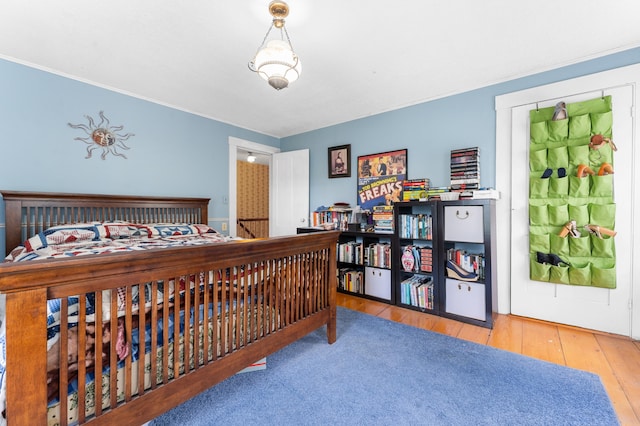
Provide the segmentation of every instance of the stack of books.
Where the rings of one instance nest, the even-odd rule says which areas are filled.
[[[431,240],[433,235],[433,229],[432,216],[424,214],[404,214],[398,216],[398,234],[400,238],[409,239],[420,239]]]
[[[440,194],[444,193],[449,192],[449,187],[432,187],[426,191],[428,200],[434,200],[440,199]]]
[[[451,169],[451,191],[466,191],[477,190],[480,185],[480,159],[478,147],[451,150],[451,159],[450,163]]]
[[[363,242],[350,241],[349,242],[338,244],[338,248],[337,253],[339,262],[359,264],[363,264],[364,253],[363,246]]]
[[[403,180],[403,201],[420,200],[425,200],[428,198],[427,191],[430,187],[430,181],[428,178],[420,179]]]
[[[373,243],[366,247],[364,251],[364,265],[369,266],[380,268],[391,268],[391,244],[384,242],[379,242],[377,243]]]
[[[338,283],[338,288],[346,291],[363,294],[364,292],[363,281],[364,283],[362,271],[359,271],[346,268],[339,270]]]
[[[387,205],[381,206],[373,206],[373,212],[372,216],[374,223],[374,232],[381,233],[393,233],[394,228],[393,225],[393,206]]]
[[[401,282],[401,303],[427,309],[433,309],[433,282],[431,278],[417,275],[411,276],[413,277],[408,278]]]

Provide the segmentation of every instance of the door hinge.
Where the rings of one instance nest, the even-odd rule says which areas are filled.
[[[628,304],[628,308],[629,310],[633,310],[633,299],[629,299]]]

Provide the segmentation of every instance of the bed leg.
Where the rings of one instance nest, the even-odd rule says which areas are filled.
[[[334,304],[330,306],[329,319],[327,325],[327,339],[329,344],[333,344],[336,340],[337,336],[336,327],[336,322],[337,316],[336,311],[336,305]]]

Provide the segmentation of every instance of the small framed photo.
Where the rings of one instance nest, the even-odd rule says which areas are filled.
[[[331,178],[351,177],[351,147],[349,143],[348,145],[337,146],[328,148],[328,177]]]

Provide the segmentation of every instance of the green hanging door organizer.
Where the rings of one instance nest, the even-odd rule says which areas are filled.
[[[529,186],[529,240],[530,276],[531,280],[563,284],[609,288],[616,288],[615,227],[615,209],[613,189],[614,152],[611,97],[609,96],[566,105],[566,110],[560,112],[560,117],[553,117],[557,107],[530,110]],[[593,139],[600,144],[591,143],[593,135],[600,135]]]

